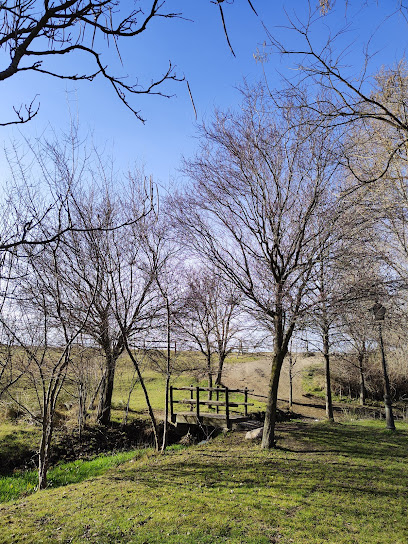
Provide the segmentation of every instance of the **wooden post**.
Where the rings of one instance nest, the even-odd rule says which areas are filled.
[[[191,384],[190,387],[191,388],[190,391],[190,399],[193,400],[194,396],[193,384]],[[193,403],[191,403],[190,406],[190,412],[194,411],[193,410]]]
[[[226,421],[227,429],[230,430],[231,428],[230,418],[229,409],[229,392],[228,387],[225,387],[225,399],[226,407],[225,405],[226,413]]]
[[[196,412],[197,422],[201,421],[200,420],[200,412],[199,403],[200,405],[199,398],[199,391],[200,389],[197,385],[196,390]]]
[[[218,403],[219,399],[219,387],[217,384],[216,396],[216,400]],[[216,404],[216,412],[218,415],[219,411],[219,406],[220,405]]]
[[[173,424],[174,422],[174,416],[173,399],[173,386],[170,386],[170,419]]]
[[[245,404],[244,409],[244,414],[246,418],[248,415],[248,408],[247,404],[248,400],[248,389],[249,388],[245,387],[244,394],[244,400]]]

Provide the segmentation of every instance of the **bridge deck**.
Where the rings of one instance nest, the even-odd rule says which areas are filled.
[[[200,413],[199,420],[198,420],[196,412],[179,412],[173,415],[173,423],[177,424],[202,425],[218,428],[228,429],[228,425],[227,421],[226,414],[209,413]],[[229,429],[235,424],[244,422],[249,420],[249,418],[240,414],[237,415],[231,414],[229,416]]]

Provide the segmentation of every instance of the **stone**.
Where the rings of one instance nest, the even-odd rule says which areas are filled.
[[[263,433],[263,427],[259,427],[261,428],[254,429],[246,433],[245,438],[247,440],[251,440],[262,439]]]

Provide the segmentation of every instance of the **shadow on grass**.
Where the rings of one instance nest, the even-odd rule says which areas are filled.
[[[190,448],[187,452],[174,453],[160,459],[160,463],[153,458],[145,464],[108,477],[112,480],[123,480],[132,481],[151,489],[173,488],[181,491],[213,489],[220,493],[250,492],[255,489],[262,494],[297,496],[303,500],[315,493],[329,496],[334,494],[352,501],[357,495],[369,501],[376,497],[399,500],[405,489],[403,485],[407,477],[407,470],[405,466],[407,436],[406,432],[391,434],[379,429],[338,425],[319,424],[313,425],[297,424],[288,425],[281,440],[285,444],[282,448],[269,451],[261,450],[259,446],[249,445],[226,437],[225,442],[214,441],[203,447]],[[312,444],[318,448],[307,448]],[[296,448],[289,446],[293,442]]]

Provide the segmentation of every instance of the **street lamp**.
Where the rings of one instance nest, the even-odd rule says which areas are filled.
[[[386,425],[387,429],[394,431],[395,429],[394,419],[392,410],[391,391],[387,368],[382,331],[382,324],[385,318],[386,308],[377,301],[370,310],[373,312],[375,321],[378,325],[378,330],[381,353],[382,365],[384,380],[384,399],[386,419]]]

